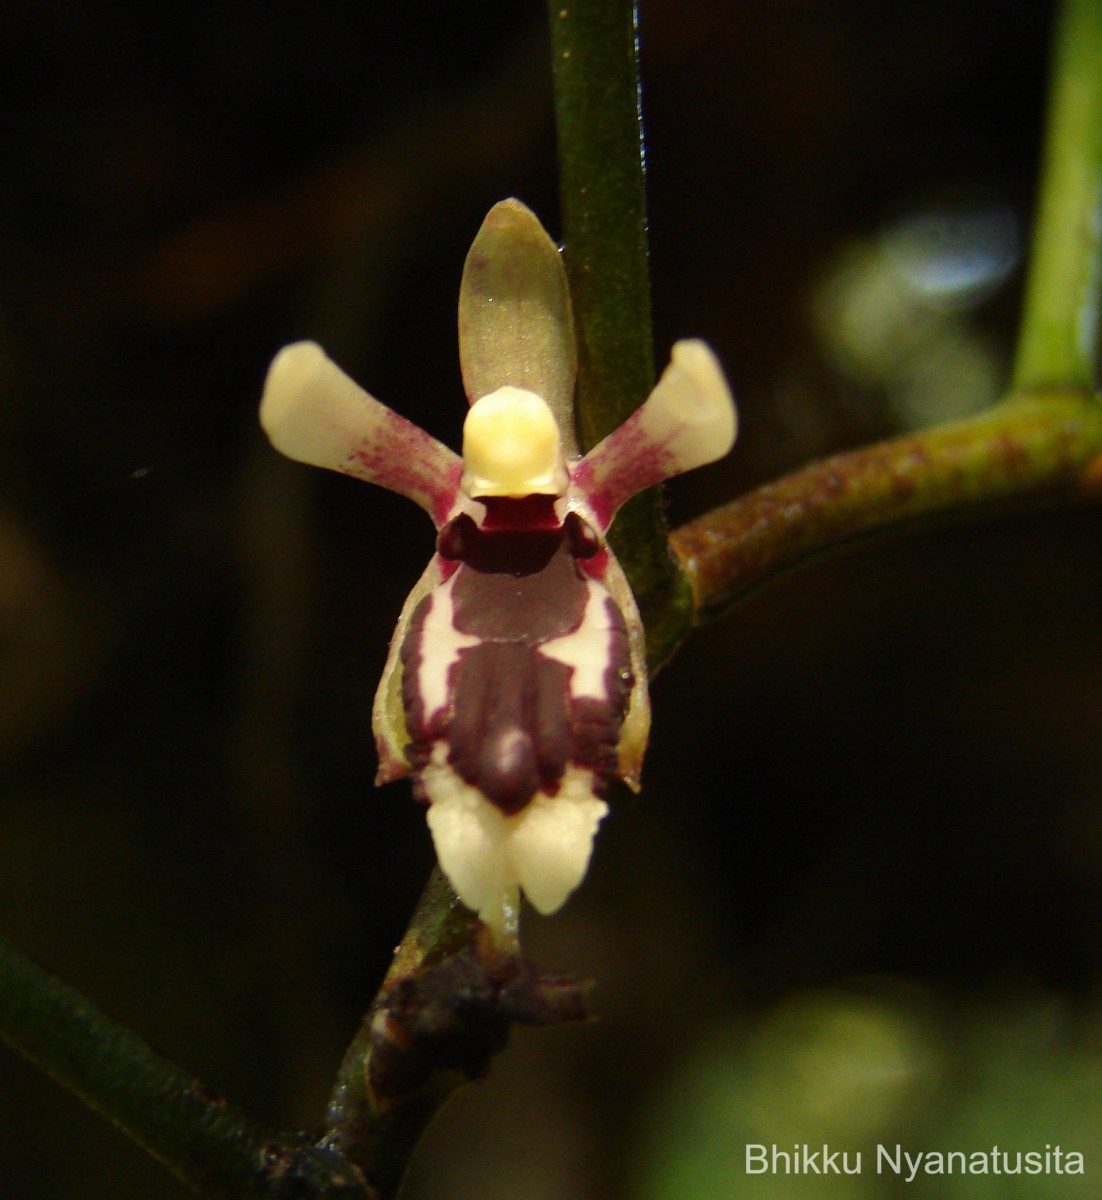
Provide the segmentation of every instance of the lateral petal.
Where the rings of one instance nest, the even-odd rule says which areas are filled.
[[[267,375],[260,412],[261,423],[275,448],[292,459],[341,472],[403,494],[426,510],[439,528],[449,517],[458,491],[462,465],[460,457],[416,425],[379,402],[334,364],[316,343],[305,341],[286,346],[274,359]]]
[[[628,419],[588,453],[574,469],[573,480],[591,505],[603,530],[607,529],[619,507],[635,493],[676,475],[721,458],[732,448],[737,430],[737,417],[733,398],[717,358],[702,340],[683,340],[672,346],[671,361],[645,403]]]

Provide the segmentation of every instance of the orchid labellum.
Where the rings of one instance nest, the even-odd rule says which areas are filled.
[[[649,726],[644,633],[630,588],[604,537],[619,507],[638,491],[727,454],[736,434],[736,414],[728,386],[712,351],[701,341],[677,342],[669,365],[643,406],[583,458],[578,452],[572,418],[576,357],[569,291],[558,250],[533,214],[516,199],[491,209],[466,259],[459,300],[460,359],[469,406],[461,457],[361,389],[312,342],[283,348],[269,368],[260,419],[275,448],[292,458],[345,473],[403,494],[425,508],[437,526],[436,553],[402,609],[372,713],[382,783],[413,773],[416,794],[428,804],[428,821],[442,869],[461,899],[489,925],[502,946],[515,947],[520,891],[543,914],[557,911],[584,877],[598,825],[607,812],[603,791],[614,776],[637,788]]]

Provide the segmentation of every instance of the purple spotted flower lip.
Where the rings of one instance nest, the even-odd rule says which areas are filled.
[[[374,705],[373,724],[380,759],[379,784],[412,773],[416,792],[428,805],[428,821],[442,869],[464,903],[480,914],[504,947],[515,947],[520,892],[542,913],[555,912],[584,878],[598,825],[608,810],[602,794],[614,776],[637,788],[650,723],[643,630],[630,588],[604,537],[618,509],[635,492],[727,454],[737,432],[733,400],[716,358],[702,341],[678,341],[665,371],[643,406],[583,458],[578,453],[572,416],[576,358],[569,294],[559,252],[530,210],[509,199],[491,209],[466,259],[459,300],[460,358],[469,404],[461,457],[361,389],[313,343],[299,342],[280,351],[270,369],[261,406],[261,422],[276,449],[295,459],[355,476],[401,493],[425,508],[437,526],[436,552],[402,610]]]

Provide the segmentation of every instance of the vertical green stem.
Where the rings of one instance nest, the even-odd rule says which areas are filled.
[[[630,0],[549,0],[565,255],[577,329],[579,356],[578,394],[579,435],[583,449],[590,448],[642,404],[655,380],[650,302],[636,5]],[[654,489],[624,506],[610,538],[627,572],[644,618],[652,664],[665,659],[688,630],[692,612],[691,592],[669,554],[660,494]]]
[[[549,0],[566,261],[570,278],[579,342],[578,409],[582,449],[590,448],[624,420],[643,400],[653,383],[653,358],[635,5],[628,0]]]
[[[1057,27],[1045,154],[1024,309],[1013,382],[1016,391],[1034,390],[1053,385],[1094,389],[1097,380],[1098,304],[1102,242],[1102,0],[1066,0]]]

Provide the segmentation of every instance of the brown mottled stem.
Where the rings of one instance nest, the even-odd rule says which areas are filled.
[[[362,1167],[383,1200],[397,1193],[413,1150],[431,1119],[463,1079],[457,1074],[438,1074],[428,1086],[407,1102],[384,1110],[374,1106],[367,1083],[372,1047],[372,1033],[375,1014],[393,982],[427,968],[470,945],[473,915],[462,905],[437,866],[432,873],[380,989],[342,1063],[328,1108],[325,1144]]]
[[[670,543],[690,575],[700,616],[711,616],[790,567],[831,548],[847,544],[869,534],[925,518],[947,517],[1018,501],[1090,499],[1102,496],[1102,409],[1090,393],[1050,391],[1007,400],[979,417],[852,451],[816,462],[676,529]]]
[[[287,1200],[291,1197],[331,1200],[371,1200],[360,1173],[331,1148],[316,1148],[303,1139],[273,1134],[252,1122],[245,1114],[207,1090],[192,1075],[154,1053],[140,1038],[97,1008],[78,992],[44,971],[9,944],[0,939],[0,1037],[117,1126],[201,1195],[229,1200]]]
[[[504,1048],[514,1024],[545,1025],[586,1019],[587,982],[543,971],[514,953],[502,950],[486,926],[478,922],[459,902],[438,869],[433,874],[381,988],[343,1062],[328,1113],[328,1131],[321,1144],[357,1165],[382,1200],[389,1200],[399,1191],[409,1158],[428,1123],[459,1085],[485,1075],[493,1056]]]

